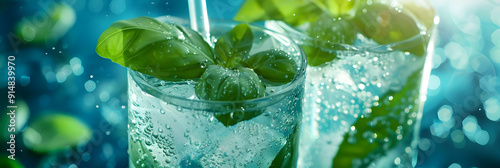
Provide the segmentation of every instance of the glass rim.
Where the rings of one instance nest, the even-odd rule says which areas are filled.
[[[147,82],[144,78],[138,75],[146,75],[139,72],[127,68],[127,72],[132,79],[128,79],[134,81],[143,92],[158,98],[166,102],[174,102],[173,104],[191,109],[198,109],[212,111],[211,107],[219,105],[220,106],[235,106],[235,104],[258,104],[258,107],[245,108],[245,110],[250,110],[269,106],[275,103],[285,96],[296,90],[300,87],[304,87],[303,84],[305,81],[305,72],[307,65],[305,53],[301,50],[300,46],[291,38],[290,38],[285,34],[266,28],[264,26],[252,23],[248,25],[253,28],[258,28],[257,31],[265,31],[267,35],[271,31],[273,35],[277,35],[281,38],[287,39],[300,55],[298,66],[300,68],[292,81],[288,83],[281,89],[274,92],[271,95],[259,98],[246,100],[224,101],[193,99],[185,97],[167,94],[156,87]],[[161,21],[170,21],[175,23],[184,24],[189,23],[184,19],[173,16],[163,16],[156,18]],[[212,24],[216,23],[221,24],[225,24],[236,25],[241,22],[230,20],[210,20]],[[196,80],[190,80],[182,81],[180,82],[196,81]],[[234,108],[230,108],[223,111],[230,110],[234,110]],[[221,111],[221,109],[217,109],[214,111]],[[197,104],[202,106],[196,106]],[[235,108],[241,108],[240,106]]]

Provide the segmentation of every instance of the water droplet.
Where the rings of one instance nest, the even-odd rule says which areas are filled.
[[[166,113],[164,109],[160,109],[160,113],[163,114],[165,114]]]

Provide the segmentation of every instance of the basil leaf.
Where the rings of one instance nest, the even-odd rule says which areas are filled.
[[[306,32],[308,36],[312,37],[312,44],[308,44],[302,45],[302,48],[305,53],[307,57],[308,63],[311,66],[318,66],[330,61],[334,60],[336,58],[336,54],[333,50],[343,49],[341,45],[336,44],[353,44],[356,40],[357,31],[355,27],[350,20],[346,19],[335,19],[328,15],[322,15],[319,20],[311,24],[310,28]]]
[[[142,73],[151,75],[160,79],[174,81],[199,78],[205,70],[207,66],[214,64],[213,52],[208,43],[204,41],[202,37],[194,31],[174,24],[167,24],[149,17],[140,17],[132,19],[117,21],[110,26],[99,38],[96,50],[100,56],[110,59],[114,62]]]
[[[195,87],[195,92],[198,98],[205,100],[226,101],[231,101],[246,100],[258,98],[265,96],[265,85],[260,80],[256,73],[250,69],[240,66],[235,69],[228,69],[218,65],[213,65],[208,67],[204,74],[201,76],[200,80]],[[254,118],[262,113],[262,111],[244,111],[236,110],[231,113],[225,114],[216,114],[215,117],[226,126],[230,126],[242,121]],[[240,104],[235,104],[236,108],[234,109],[239,109],[244,106]]]
[[[271,164],[270,168],[286,168],[295,167],[297,166],[295,162],[293,161],[297,160],[299,140],[299,135],[298,130],[300,130],[299,125],[300,124],[296,124],[293,131],[289,136],[287,139],[286,143],[275,157],[272,163]]]
[[[370,5],[366,5],[359,7],[353,20],[355,24],[364,36],[372,39],[380,44],[389,44],[403,41],[420,34],[420,30],[413,18],[401,11],[386,5],[378,3],[374,3]],[[426,53],[427,40],[422,37],[407,43],[400,44],[392,47],[394,49],[412,53],[413,55],[422,56]]]
[[[69,146],[75,146],[80,143],[85,143],[89,141],[92,136],[90,128],[79,120],[71,116],[60,114],[49,114],[41,117],[36,120],[27,127],[22,133],[23,141],[27,148],[39,153],[42,153],[54,151],[61,150]]]
[[[216,57],[217,64],[221,65],[227,68],[234,68],[239,65],[241,60],[248,55],[253,43],[253,34],[248,24],[243,23],[236,26],[230,31],[221,36],[217,41],[215,45],[215,49]]]
[[[48,13],[43,13],[43,15],[37,15],[38,13],[32,16],[25,18],[18,23],[16,27],[16,33],[26,41],[28,42],[39,43],[50,45],[54,44],[60,40],[69,30],[74,24],[76,20],[76,13],[74,9],[69,5],[65,3],[54,3],[47,9],[43,10]],[[41,20],[35,20],[34,18],[38,18],[42,16]],[[34,19],[25,19],[27,18],[32,18]]]
[[[371,108],[371,112],[369,116],[364,118],[359,118],[354,125],[356,132],[350,132],[346,133],[337,153],[333,159],[333,163],[332,167],[367,167],[373,162],[384,155],[402,141],[404,141],[413,134],[415,124],[409,125],[406,123],[410,120],[415,121],[416,117],[411,115],[418,113],[418,101],[421,78],[421,71],[417,71],[410,76],[404,88],[398,92],[390,91],[380,99],[379,106],[375,106]],[[354,159],[359,159],[361,165],[353,165]],[[404,138],[398,138],[398,130]],[[383,140],[388,137],[388,142]],[[377,134],[375,138],[371,135]],[[410,109],[406,113],[405,109]]]
[[[270,49],[272,50],[263,51],[250,56],[244,61],[244,65],[248,67],[253,69],[260,77],[266,81],[270,82],[272,84],[280,85],[288,83],[292,81],[296,75],[298,66],[295,63],[288,55],[286,52],[280,50],[274,49]]]

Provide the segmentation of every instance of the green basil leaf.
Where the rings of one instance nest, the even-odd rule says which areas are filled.
[[[0,155],[0,165],[2,165],[2,167],[11,168],[24,168],[24,167],[19,161],[10,159],[11,158],[7,158],[11,155],[7,156],[8,155]]]
[[[302,45],[302,48],[305,53],[307,57],[308,63],[311,66],[318,66],[330,61],[334,60],[336,56],[335,50],[342,49],[342,46],[336,44],[352,44],[356,41],[357,37],[356,36],[358,32],[355,27],[349,19],[335,19],[328,15],[322,15],[318,21],[312,23],[310,27],[307,31],[306,34],[312,38],[312,44],[308,44]]]
[[[371,112],[369,116],[364,118],[359,118],[354,125],[356,132],[350,132],[346,133],[337,153],[333,160],[333,167],[367,167],[373,162],[384,155],[402,141],[404,141],[413,134],[415,124],[409,125],[407,124],[409,120],[415,121],[416,117],[411,115],[418,113],[418,101],[421,78],[421,71],[417,71],[411,75],[403,89],[398,92],[390,91],[387,94],[380,98],[379,105],[371,108]],[[396,132],[400,132],[403,138],[399,138]],[[359,159],[359,163],[353,164],[355,159]],[[388,142],[383,140],[388,137]],[[404,110],[409,108],[409,112]],[[376,134],[375,138],[371,136]]]
[[[10,139],[11,134],[17,135],[15,134],[20,133],[26,124],[30,116],[30,110],[28,104],[22,99],[18,97],[17,98],[16,103],[17,109],[12,109],[8,108],[5,109],[4,114],[6,114],[5,117],[0,118],[1,129],[0,132],[0,140],[6,140]],[[11,125],[12,120],[11,122],[12,117],[15,117],[15,126],[11,127],[8,125]],[[13,111],[14,110],[14,113],[10,113]]]
[[[247,67],[252,68],[255,72],[257,74],[263,79],[273,84],[280,85],[288,83],[292,81],[296,75],[298,66],[288,55],[286,52],[280,50],[274,49],[270,49],[272,50],[263,51],[255,54],[245,59],[244,63]]]
[[[246,100],[258,98],[265,96],[265,85],[260,80],[253,70],[241,66],[234,69],[228,69],[218,65],[213,65],[208,67],[204,74],[201,76],[200,80],[195,87],[195,92],[198,98],[205,100],[226,101],[231,101]],[[260,115],[263,111],[241,111],[237,110],[227,114],[216,114],[215,117],[226,126],[230,126],[242,121],[250,119]],[[239,104],[234,105],[243,107]],[[236,109],[240,109],[237,106]]]
[[[407,15],[404,11],[398,10],[387,5],[378,3],[374,3],[370,5],[366,5],[359,7],[353,20],[355,24],[364,36],[372,39],[378,43],[384,45],[403,41],[420,34],[420,30],[415,20],[411,16]],[[423,56],[426,52],[427,41],[423,37],[407,43],[400,44],[391,48],[411,53],[418,56]]]
[[[85,143],[89,141],[92,136],[90,128],[79,120],[71,116],[60,114],[49,114],[37,119],[26,128],[22,133],[23,137],[23,141],[26,147],[36,152],[42,153],[59,150],[63,149],[67,147],[71,147],[75,146],[80,143]]]
[[[194,31],[174,24],[167,24],[149,17],[140,17],[132,19],[117,21],[101,34],[96,49],[97,53],[101,56],[110,59],[114,62],[142,73],[151,75],[160,79],[174,81],[199,78],[205,70],[207,66],[214,64],[213,52],[208,43],[204,41],[202,37]]]
[[[253,34],[248,24],[243,23],[236,26],[230,31],[221,36],[217,41],[215,45],[216,60],[218,64],[224,67],[229,68],[234,68],[239,65],[241,60],[248,55],[253,43]]]

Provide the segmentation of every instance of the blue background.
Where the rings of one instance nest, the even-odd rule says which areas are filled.
[[[127,142],[127,98],[126,69],[98,56],[94,51],[99,35],[112,23],[118,20],[142,16],[154,17],[168,15],[188,18],[188,10],[187,1],[161,0],[144,1],[122,0],[60,0],[56,1],[44,0],[0,0],[0,87],[3,93],[7,93],[7,56],[11,55],[16,56],[16,99],[26,101],[30,111],[29,124],[41,116],[52,113],[68,114],[83,121],[92,131],[93,139],[87,144],[79,145],[75,148],[44,154],[37,154],[26,148],[22,143],[18,143],[16,157],[25,167],[128,167]],[[500,68],[500,0],[430,0],[440,17],[439,36],[433,59],[433,65],[421,127],[418,167],[492,167],[500,165],[500,122],[500,98],[498,94],[500,79],[496,73]],[[17,26],[21,20],[40,21],[48,11],[43,8],[56,2],[63,2],[69,5],[76,13],[75,21],[57,42],[51,43],[22,42],[15,38]],[[231,19],[241,4],[242,0],[207,0],[208,11],[210,18]],[[7,106],[6,96],[2,96],[1,102],[2,108]],[[16,140],[23,141],[20,133]]]

